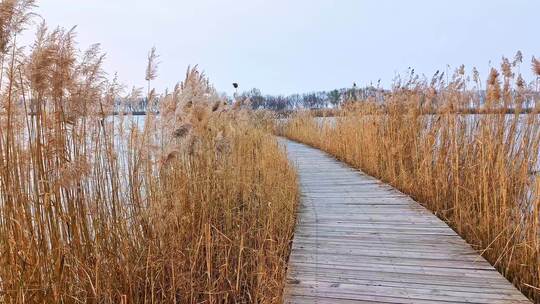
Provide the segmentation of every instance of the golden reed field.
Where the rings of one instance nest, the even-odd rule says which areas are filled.
[[[471,78],[465,73],[464,66],[457,69],[449,83],[436,74],[430,81],[422,80],[413,74],[394,84],[392,91],[385,93],[383,103],[368,99],[345,106],[335,118],[314,118],[308,113],[296,114],[280,128],[283,135],[319,148],[363,171],[384,181],[410,195],[448,223],[505,276],[531,298],[540,301],[540,183],[539,145],[540,141],[540,103],[538,78],[528,84],[518,72],[522,59],[519,52],[513,60],[503,58],[500,70],[492,68],[487,84],[485,100],[480,90],[483,84],[475,69]],[[540,79],[540,61],[533,59],[532,68]],[[463,114],[473,107],[483,114]],[[523,114],[527,103],[527,114]]]
[[[249,302],[272,303],[280,301],[285,270],[295,219],[295,211],[298,195],[295,173],[272,133],[272,122],[267,115],[250,111],[240,102],[228,106],[197,68],[188,69],[185,78],[173,91],[159,97],[151,87],[151,81],[158,75],[155,50],[150,51],[146,76],[149,85],[146,97],[135,91],[122,98],[122,89],[115,79],[108,79],[101,68],[104,56],[96,45],[84,52],[77,51],[74,30],[50,29],[42,23],[34,43],[26,53],[15,40],[32,16],[33,1],[1,1],[0,10],[0,211],[0,303],[204,303]],[[160,115],[148,115],[143,123],[130,116],[111,116],[119,100],[126,105],[142,97],[160,111]]]

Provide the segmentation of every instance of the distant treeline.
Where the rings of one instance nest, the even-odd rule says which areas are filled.
[[[378,104],[384,108],[385,99],[392,91],[371,86],[363,88],[344,88],[327,91],[318,91],[309,93],[285,95],[263,95],[260,90],[255,88],[237,95],[233,98],[228,98],[228,104],[249,99],[252,108],[256,110],[268,110],[276,112],[282,117],[286,117],[299,110],[310,110],[314,116],[337,116],[344,105],[352,106],[356,103],[370,101]],[[159,105],[160,97],[150,104],[145,96],[137,98],[118,98],[112,107],[104,111],[103,115],[117,115],[122,114],[145,115],[149,112],[159,115]],[[485,89],[475,91],[468,91],[470,102],[463,104],[460,108],[456,108],[452,112],[467,114],[512,113],[517,111],[512,107],[487,110],[482,107],[486,97]],[[534,100],[540,99],[537,93],[527,96],[518,112],[524,113],[534,112],[535,104]],[[437,97],[432,105],[421,110],[424,114],[435,114],[441,111],[438,107]],[[33,103],[30,101],[29,114],[34,116],[35,112]],[[0,110],[0,116],[4,112]],[[475,104],[473,100],[479,101]]]
[[[361,100],[365,100],[369,98],[375,98],[375,100],[382,101],[386,90],[376,88],[371,86],[364,88],[345,88],[328,91],[319,91],[301,94],[281,95],[263,95],[259,89],[254,88],[248,91],[236,95],[232,98],[228,98],[228,102],[232,104],[236,100],[244,101],[249,98],[252,109],[264,109],[279,112],[295,111],[301,109],[332,109],[339,108],[343,103]],[[144,115],[144,113],[150,111],[154,113],[158,112],[159,96],[154,104],[149,103],[146,97],[141,97],[133,100],[119,99],[115,102],[114,113],[131,113],[135,115]]]
[[[264,109],[274,111],[285,117],[298,110],[309,109],[316,116],[335,116],[344,105],[353,106],[357,103],[368,102],[373,102],[384,108],[386,99],[393,91],[373,87],[373,86],[362,88],[345,88],[328,91],[322,91],[302,94],[282,95],[263,95],[259,89],[253,89],[236,96],[236,100],[244,100],[249,98],[253,109]],[[451,110],[450,112],[468,114],[515,113],[516,109],[512,106],[508,107],[502,107],[495,109],[485,109],[486,90],[469,90],[461,92],[462,102],[459,106]],[[426,102],[420,111],[426,114],[435,114],[449,109],[440,109],[440,99],[445,99],[442,89],[441,92],[435,92],[428,105]],[[535,100],[540,98],[537,93],[531,93],[526,95],[518,110],[521,113],[530,113],[534,111],[535,107]],[[427,95],[418,94],[425,100],[429,99]],[[513,90],[510,95],[517,94]],[[401,88],[401,90],[407,90],[407,88]]]
[[[321,91],[301,94],[283,95],[263,95],[259,89],[255,89],[239,94],[235,99],[242,100],[249,98],[253,109],[264,109],[276,111],[286,111],[302,109],[320,109],[337,108],[344,103],[357,100],[364,100],[370,97],[381,102],[384,95],[385,90],[371,86],[363,88],[345,88],[328,91]]]
[[[352,106],[356,103],[369,101],[377,103],[384,108],[385,99],[392,91],[372,86],[361,88],[356,87],[336,89],[328,91],[318,91],[300,94],[282,95],[275,95],[263,94],[260,90],[255,88],[228,98],[228,104],[249,99],[252,108],[256,110],[270,110],[276,112],[285,117],[299,110],[311,110],[315,116],[334,116],[339,115],[339,109],[346,105]],[[149,112],[159,114],[159,96],[150,104],[145,96],[136,98],[118,98],[115,102],[113,107],[105,110],[106,115],[130,114],[135,115],[145,115]],[[462,104],[461,108],[452,111],[466,114],[477,114],[494,113],[493,109],[487,112],[482,106],[486,97],[486,90],[477,90],[473,91],[467,91],[469,103]],[[535,104],[534,100],[540,98],[536,93],[528,95],[519,112],[524,113],[532,112]],[[435,114],[439,111],[437,99],[442,97],[436,97],[432,106],[421,109],[424,114]],[[496,109],[496,113],[516,113],[512,107]],[[32,102],[30,102],[29,115],[35,114]]]

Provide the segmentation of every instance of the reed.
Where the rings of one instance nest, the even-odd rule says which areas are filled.
[[[35,42],[27,54],[16,44],[16,38],[28,19],[33,5],[31,1],[5,0],[0,5],[0,260],[0,303],[193,303],[280,302],[284,276],[295,219],[295,209],[298,198],[295,172],[271,132],[271,117],[263,113],[248,111],[241,101],[229,106],[215,91],[206,77],[195,68],[188,69],[185,79],[171,93],[159,96],[150,87],[157,73],[156,52],[151,50],[146,78],[149,83],[147,99],[151,107],[160,108],[160,115],[149,115],[143,123],[130,116],[112,116],[123,88],[114,79],[108,80],[101,67],[104,57],[97,44],[81,54],[77,49],[73,30],[49,29],[42,23]],[[129,103],[138,98],[140,90],[136,89],[121,102]]]
[[[527,84],[515,70],[519,68],[519,61],[512,62],[504,58],[500,72],[493,68],[488,79],[486,99],[483,100],[478,74],[470,80],[461,66],[447,84],[441,75],[435,75],[431,81],[422,80],[412,74],[394,85],[392,92],[386,95],[382,103],[371,100],[357,101],[344,107],[340,116],[324,120],[317,119],[304,112],[291,119],[280,129],[283,135],[322,149],[357,168],[390,184],[410,195],[448,223],[504,275],[532,299],[540,304],[540,197],[539,156],[540,128],[538,88],[534,82]],[[489,114],[466,115],[460,113],[472,107]],[[532,108],[529,114],[521,114],[527,105]],[[533,67],[539,75],[537,60],[533,60]],[[505,114],[508,109],[513,109],[511,114]]]

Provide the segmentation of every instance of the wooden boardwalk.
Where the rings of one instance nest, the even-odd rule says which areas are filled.
[[[290,158],[298,168],[302,193],[302,200],[290,258],[284,297],[284,303],[490,303],[530,303],[521,293],[449,227],[430,212],[407,196],[393,188],[359,171],[353,169],[320,151],[298,143],[280,139],[287,149]]]

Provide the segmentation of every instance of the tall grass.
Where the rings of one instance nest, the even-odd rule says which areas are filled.
[[[445,83],[444,78],[437,74],[432,81],[424,81],[412,74],[403,81],[397,82],[382,104],[368,100],[359,101],[344,108],[342,116],[322,121],[301,113],[284,124],[282,132],[288,137],[318,147],[354,166],[393,185],[414,198],[447,222],[503,274],[533,300],[540,304],[540,188],[539,165],[540,119],[537,80],[527,84],[517,72],[520,60],[513,62],[503,58],[501,74],[493,68],[487,83],[487,99],[481,103],[481,85],[477,72],[470,81],[462,67],[456,71],[451,82]],[[473,115],[458,114],[471,106],[489,114]],[[527,101],[535,107],[531,114],[519,115]],[[540,76],[539,61],[533,61],[536,72]],[[508,108],[515,109],[513,115],[504,114]]]
[[[294,213],[298,195],[295,174],[271,133],[269,119],[265,114],[248,112],[240,101],[229,107],[217,94],[204,75],[189,68],[185,78],[172,92],[160,97],[149,87],[157,72],[155,49],[150,54],[146,79],[149,83],[147,97],[152,106],[160,108],[160,115],[149,115],[143,125],[130,116],[111,116],[123,88],[114,80],[108,80],[101,67],[104,57],[97,45],[82,53],[77,51],[74,32],[61,29],[50,30],[43,24],[28,54],[15,43],[29,16],[33,1],[5,0],[0,6],[0,303],[172,303],[279,302],[294,223]],[[137,99],[138,89],[125,102]]]

